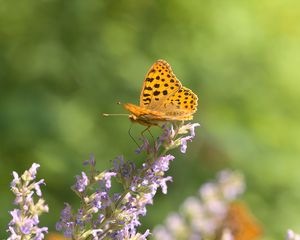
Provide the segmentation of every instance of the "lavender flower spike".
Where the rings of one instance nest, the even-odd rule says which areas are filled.
[[[166,174],[169,169],[169,164],[173,161],[175,157],[166,153],[170,150],[179,147],[183,148],[182,152],[185,152],[187,147],[187,141],[191,141],[195,135],[194,128],[200,124],[176,125],[174,128],[172,124],[167,124],[163,126],[163,132],[162,136],[158,137],[154,144],[146,138],[143,139],[144,142],[137,152],[146,154],[146,157],[142,164],[136,165],[135,162],[125,161],[122,156],[115,159],[111,169],[101,172],[95,169],[96,163],[93,156],[84,164],[89,168],[89,172],[82,172],[72,189],[80,199],[81,204],[78,210],[73,209],[70,205],[66,204],[65,208],[61,213],[60,219],[55,226],[57,230],[64,233],[65,236],[74,239],[91,239],[95,240],[100,239],[115,240],[119,239],[130,240],[146,240],[150,233],[149,229],[142,234],[137,232],[137,227],[141,225],[140,218],[146,215],[148,205],[153,204],[153,199],[159,188],[165,195],[167,192],[167,183],[172,181],[172,177]],[[122,192],[115,192],[111,185],[116,183],[122,185]]]
[[[24,172],[21,177],[14,171],[13,174],[14,179],[11,183],[11,190],[16,196],[14,203],[16,205],[19,207],[10,212],[12,219],[9,224],[7,230],[10,234],[8,240],[27,239],[33,239],[40,240],[44,239],[44,233],[48,233],[48,227],[39,227],[39,216],[44,212],[48,212],[48,207],[45,203],[45,201],[41,198],[42,194],[40,187],[40,185],[45,184],[43,179],[37,182],[34,181],[36,177],[37,170],[40,166],[39,164],[33,163],[30,169]],[[38,200],[35,204],[33,197],[36,193]]]

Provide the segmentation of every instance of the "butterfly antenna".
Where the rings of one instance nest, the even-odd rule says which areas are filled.
[[[114,114],[102,113],[102,116],[106,117],[111,116],[127,116],[127,118],[129,114]]]
[[[103,113],[101,114],[105,117],[112,116],[127,116],[130,114],[116,114]],[[117,103],[118,105],[122,105],[122,104],[119,100]]]

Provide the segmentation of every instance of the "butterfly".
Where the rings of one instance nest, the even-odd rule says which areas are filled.
[[[140,102],[139,106],[131,103],[124,103],[124,108],[130,112],[129,119],[134,122],[147,126],[158,125],[162,122],[171,121],[184,121],[193,119],[193,115],[197,110],[198,99],[197,95],[190,90],[182,85],[175,75],[170,65],[164,60],[157,60],[152,66],[146,75],[144,80],[140,97]]]
[[[224,228],[229,230],[232,234],[235,240],[253,240],[257,239],[262,235],[262,231],[261,227],[256,220],[252,215],[247,206],[243,204],[238,202],[234,202],[229,206],[229,210],[228,211],[227,216],[224,222]]]

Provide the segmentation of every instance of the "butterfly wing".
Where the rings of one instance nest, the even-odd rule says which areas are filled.
[[[251,240],[258,239],[258,237],[262,235],[262,230],[259,224],[256,220],[252,215],[248,208],[243,204],[239,203],[232,203],[229,207],[228,213],[226,218],[224,222],[224,228],[228,229],[233,233],[234,239],[239,240]]]
[[[162,60],[157,60],[152,66],[146,76],[143,85],[140,97],[140,106],[149,109],[156,110],[160,108],[160,107],[165,101],[167,99],[179,90],[182,86],[182,85],[173,72],[170,66],[166,61]]]
[[[189,89],[185,87],[183,87],[177,91],[167,98],[165,102],[157,109],[157,111],[162,112],[163,112],[166,119],[175,120],[188,120],[192,119],[192,115],[197,111],[198,99],[197,95],[194,93]]]
[[[123,106],[136,116],[140,118],[157,121],[180,120],[191,120],[193,117],[193,113],[195,113],[197,109],[197,105],[198,97],[188,88],[183,87],[166,99],[162,104],[158,106],[157,110],[155,110],[130,104],[128,103]]]
[[[152,66],[146,76],[143,85],[140,97],[140,106],[128,103],[123,106],[132,113],[129,117],[131,120],[136,121],[144,125],[157,125],[158,122],[169,121],[191,120],[197,109],[197,105],[198,97],[190,89],[183,87],[179,80],[177,79],[170,66],[165,60],[157,60]]]

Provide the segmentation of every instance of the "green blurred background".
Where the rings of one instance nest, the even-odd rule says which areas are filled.
[[[299,102],[300,93],[300,2],[296,0],[256,0],[250,1],[228,0],[221,1],[175,0],[171,1],[129,0],[125,1],[67,0],[44,0],[36,1],[2,0],[0,4],[0,172],[1,179],[0,200],[0,237],[6,237],[5,230],[10,218],[8,212],[12,208],[13,195],[9,191],[12,170],[22,172],[34,162],[41,164],[38,177],[45,179],[44,195],[50,207],[50,213],[42,217],[42,223],[53,230],[64,202],[78,203],[70,188],[74,181],[74,176],[82,171],[82,161],[88,158],[91,151],[96,156],[98,168],[103,171],[117,155],[124,154],[126,159],[141,161],[134,153],[135,145],[127,133],[131,123],[124,117],[102,118],[101,112],[122,113],[126,111],[116,101],[137,103],[143,79],[150,66],[158,59],[165,59],[170,63],[178,78],[199,96],[199,107],[194,119],[203,126],[197,129],[197,138],[189,145],[188,152],[184,155],[177,151],[172,152],[176,157],[169,172],[175,179],[169,186],[168,195],[157,194],[153,206],[148,207],[148,215],[142,219],[145,228],[150,228],[163,221],[168,212],[176,210],[185,197],[195,194],[202,183],[210,179],[222,168],[231,168],[240,170],[245,174],[247,182],[247,192],[243,197],[263,226],[265,235],[263,239],[283,239],[288,227],[300,232],[300,124]],[[133,125],[133,135],[138,136],[142,127]]]

